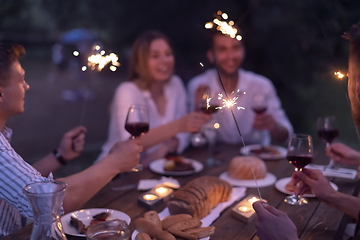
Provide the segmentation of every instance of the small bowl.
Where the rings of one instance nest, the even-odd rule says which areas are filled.
[[[114,220],[106,221],[99,223],[96,224],[87,229],[86,234],[87,240],[128,240],[130,236],[130,230],[129,226],[125,221],[117,219]]]

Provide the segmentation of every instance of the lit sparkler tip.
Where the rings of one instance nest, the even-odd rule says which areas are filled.
[[[333,73],[335,74],[333,75],[337,76],[338,79],[341,79],[345,77],[345,74],[344,74],[339,71]]]
[[[228,14],[221,12],[223,11],[218,11],[217,14],[213,20],[213,22],[209,22],[205,24],[205,28],[208,29],[214,28],[222,33],[222,34],[227,35],[240,41],[242,40],[242,36],[238,34],[238,29],[233,25],[235,24],[234,21],[226,21],[228,18]]]

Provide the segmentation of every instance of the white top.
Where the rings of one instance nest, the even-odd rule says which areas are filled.
[[[187,114],[187,108],[186,91],[183,82],[179,77],[174,75],[164,87],[164,92],[167,102],[164,116],[158,113],[156,105],[151,96],[151,93],[147,90],[142,90],[137,87],[135,83],[131,82],[124,82],[119,85],[116,90],[111,107],[110,123],[108,133],[108,139],[102,148],[102,152],[99,156],[97,160],[98,161],[108,154],[112,146],[118,141],[124,141],[129,139],[131,135],[124,129],[127,114],[129,107],[134,104],[147,106],[149,111],[150,125],[150,129],[160,126],[182,117]],[[185,133],[180,133],[175,136],[179,139],[179,145],[177,150],[180,154],[188,145],[189,141],[189,134]],[[155,150],[161,145],[159,144],[145,151],[145,154]]]
[[[263,76],[256,74],[252,72],[239,69],[238,72],[239,77],[236,89],[241,90],[227,97],[232,98],[238,96],[237,104],[233,107],[233,111],[245,143],[250,144],[259,143],[266,144],[270,144],[270,135],[268,131],[261,131],[261,134],[265,134],[260,138],[267,138],[267,140],[259,139],[259,130],[253,129],[252,126],[255,116],[255,114],[252,109],[253,98],[254,94],[263,94],[267,99],[267,112],[272,115],[276,122],[285,127],[289,132],[289,136],[292,134],[293,130],[292,126],[285,113],[281,107],[281,103],[276,93],[276,91],[271,81]],[[226,96],[220,83],[216,69],[211,69],[195,77],[189,81],[188,86],[190,106],[191,111],[195,108],[195,93],[199,85],[208,85],[211,92],[222,93],[224,98]],[[220,141],[224,141],[230,143],[238,143],[242,141],[238,132],[232,115],[230,109],[226,108],[223,108],[213,115],[214,120],[220,124],[218,135]],[[240,106],[246,109],[236,109]]]

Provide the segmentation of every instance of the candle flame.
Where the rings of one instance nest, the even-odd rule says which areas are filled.
[[[227,35],[240,41],[242,40],[242,36],[238,34],[238,29],[233,25],[235,24],[234,21],[230,20],[231,21],[226,21],[228,18],[228,14],[224,13],[221,11],[217,11],[217,17],[216,15],[212,22],[208,22],[205,24],[205,28],[207,29],[216,28],[216,30],[220,31],[222,34]]]

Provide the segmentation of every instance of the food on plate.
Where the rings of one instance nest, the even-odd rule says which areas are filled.
[[[208,227],[200,227],[202,223],[198,218],[194,218],[190,215],[187,214],[171,215],[165,218],[160,222],[160,227],[158,224],[158,215],[156,211],[152,211],[145,213],[144,218],[139,218],[134,221],[135,228],[140,232],[136,236],[135,240],[151,240],[155,239],[160,240],[175,240],[177,237],[182,239],[197,240],[200,238],[208,237],[214,234],[215,229],[216,228],[212,226]]]
[[[88,227],[84,224],[83,223],[83,222],[72,216],[71,215],[70,224],[70,225],[74,227],[78,233],[82,234],[86,234],[85,233]]]
[[[204,176],[192,180],[171,195],[167,203],[167,206],[171,215],[184,214],[188,214],[196,218],[201,219],[209,214],[211,211],[217,204],[228,200],[232,191],[232,186],[227,182],[222,180],[217,177],[211,176]]]
[[[183,156],[169,156],[165,158],[166,160],[164,166],[164,170],[167,171],[175,172],[186,171],[190,171],[194,170],[194,168],[191,162],[191,161],[186,160]]]
[[[260,146],[262,147],[250,150],[250,153],[253,154],[258,155],[262,154],[279,155],[281,154],[277,149],[272,147],[266,146]]]
[[[94,225],[100,222],[103,222],[107,220],[111,213],[107,212],[103,212],[93,216],[89,226],[87,226],[80,220],[72,216],[70,216],[70,225],[74,227],[80,235],[81,234],[85,234],[86,231],[89,227]]]
[[[285,186],[285,190],[292,193],[295,191],[295,186],[294,181],[291,177],[291,179]],[[314,194],[310,191],[308,191],[303,194]]]
[[[267,172],[267,168],[264,162],[264,161],[257,157],[251,156],[237,156],[232,159],[227,172],[230,177],[235,179],[246,180],[254,179],[254,174],[256,178],[257,179],[264,179],[266,176]]]

